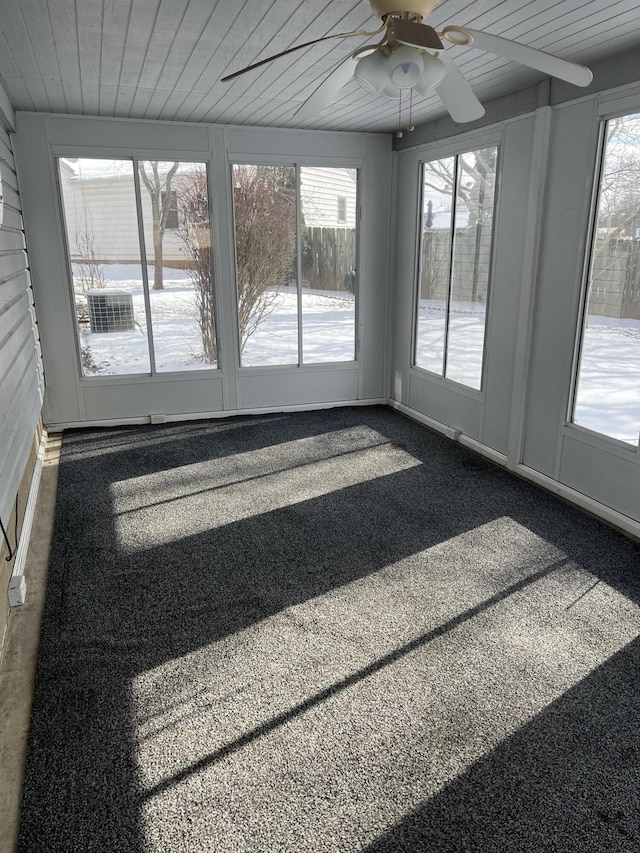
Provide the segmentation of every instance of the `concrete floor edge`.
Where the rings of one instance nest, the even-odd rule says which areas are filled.
[[[62,438],[61,434],[50,434],[47,443],[25,569],[27,592],[25,604],[11,611],[4,643],[4,649],[0,671],[0,825],[5,827],[0,840],[0,853],[12,853],[16,849],[20,820],[24,768],[30,727],[31,713],[50,550],[54,524],[59,460]]]

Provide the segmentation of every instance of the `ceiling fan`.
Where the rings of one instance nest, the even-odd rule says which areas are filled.
[[[377,30],[343,33],[322,37],[293,47],[254,63],[222,78],[222,82],[226,82],[285,55],[326,40],[383,35],[379,41],[359,48],[338,64],[294,114],[301,119],[312,119],[337,99],[342,88],[353,78],[369,93],[397,99],[410,92],[421,95],[435,90],[454,121],[461,123],[476,120],[486,111],[449,54],[450,47],[472,45],[477,49],[512,60],[578,86],[589,86],[593,76],[588,68],[562,59],[532,47],[478,30],[452,25],[446,26],[439,32],[424,22],[440,0],[369,0],[373,10],[383,21]]]

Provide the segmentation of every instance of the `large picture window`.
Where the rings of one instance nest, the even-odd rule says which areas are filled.
[[[640,429],[640,113],[608,120],[604,126],[602,154],[590,251],[587,268],[587,282],[581,326],[572,419],[575,424],[630,444],[638,446]]]
[[[210,247],[207,167],[205,163],[148,161],[129,159],[60,158],[59,167],[82,375],[88,377],[128,374],[148,374],[199,370],[218,367]]]
[[[355,361],[356,301],[356,252],[357,170],[345,168],[234,164],[233,175],[238,324],[241,366],[296,365]],[[344,206],[336,205],[336,196],[344,200]]]
[[[422,168],[422,192],[415,334],[414,365],[474,389],[481,388],[487,304],[489,294],[498,148],[489,147],[423,163]]]

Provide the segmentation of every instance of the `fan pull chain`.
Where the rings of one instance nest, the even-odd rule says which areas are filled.
[[[405,129],[408,132],[412,132],[415,128],[412,122],[413,91],[414,89],[409,89],[409,122]],[[402,125],[402,90],[400,90],[399,104],[398,125]],[[404,136],[404,132],[400,127],[396,133],[396,138],[401,138]]]

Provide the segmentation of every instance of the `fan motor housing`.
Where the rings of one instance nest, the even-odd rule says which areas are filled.
[[[395,42],[413,47],[438,50],[439,51],[444,50],[444,46],[436,31],[430,26],[402,19],[393,19],[391,24],[388,27],[388,42],[391,43]]]
[[[420,19],[424,19],[428,17],[440,0],[369,0],[375,14],[382,18],[392,14],[407,13],[415,16]]]

